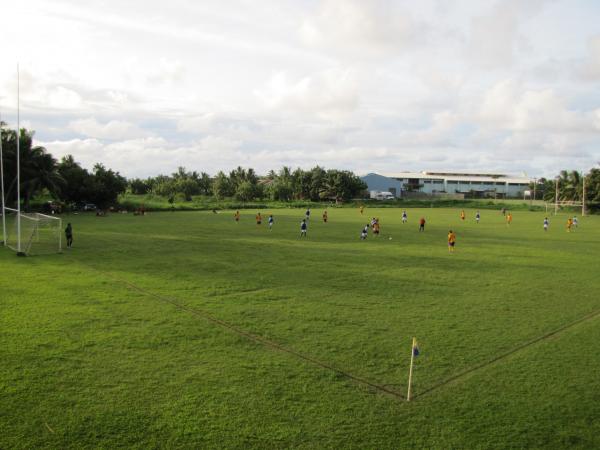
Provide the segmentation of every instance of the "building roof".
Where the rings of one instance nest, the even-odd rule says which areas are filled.
[[[474,173],[470,174],[463,172],[446,172],[438,171],[434,172],[425,171],[421,172],[401,172],[387,173],[381,174],[390,178],[397,178],[407,179],[411,178],[420,179],[427,179],[438,180],[443,179],[451,181],[478,181],[486,183],[502,182],[513,183],[528,183],[533,180],[528,177],[510,175],[483,173]]]

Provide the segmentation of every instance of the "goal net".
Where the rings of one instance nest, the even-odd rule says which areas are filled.
[[[26,213],[20,212],[21,222],[20,230],[21,244],[21,252],[27,255],[38,255],[58,253],[62,252],[62,220],[59,218],[38,213]],[[11,208],[5,208],[6,238],[5,245],[15,251],[18,251],[18,218],[19,212]]]
[[[577,212],[581,212],[584,216],[583,211],[584,206],[582,201],[570,201],[564,200],[555,202],[545,203],[546,211],[547,213],[550,212],[556,213],[560,211]]]

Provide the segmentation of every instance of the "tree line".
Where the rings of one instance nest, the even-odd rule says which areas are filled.
[[[536,197],[548,202],[554,202],[556,197],[557,186],[558,188],[558,201],[570,201],[581,202],[584,194],[584,180],[585,182],[585,199],[592,207],[600,204],[600,168],[593,168],[586,174],[573,170],[563,170],[554,178],[541,178],[537,180],[535,185]],[[532,182],[530,189],[533,190],[534,186]]]
[[[222,170],[212,177],[205,172],[189,171],[183,167],[169,175],[160,175],[143,179],[138,178],[128,179],[99,163],[94,165],[91,171],[84,168],[69,154],[58,161],[43,147],[33,145],[34,132],[21,128],[19,136],[21,174],[21,195],[24,208],[28,208],[34,198],[45,192],[64,203],[91,202],[103,208],[116,204],[119,195],[128,192],[135,194],[152,194],[167,197],[172,203],[175,199],[189,201],[196,195],[211,196],[218,200],[233,198],[240,201],[247,201],[267,199],[278,201],[307,200],[313,201],[330,200],[346,200],[362,196],[367,187],[361,179],[350,171],[322,168],[318,166],[308,170],[283,167],[277,171],[273,170],[261,177],[251,168],[239,167],[227,173]],[[586,188],[586,200],[591,207],[600,208],[600,168],[593,168],[586,174],[571,170],[562,170],[556,178],[541,178],[535,182],[536,199],[554,202],[557,179],[560,200],[582,201],[584,180]],[[5,197],[8,205],[16,205],[16,170],[17,132],[0,123],[4,167]],[[534,190],[533,182],[530,188]]]
[[[91,202],[103,207],[116,203],[119,194],[125,192],[128,183],[125,177],[101,164],[96,164],[90,172],[76,162],[72,156],[67,156],[58,161],[43,147],[33,145],[34,133],[25,129],[21,129],[18,137],[19,141],[20,167],[20,190],[23,208],[28,209],[32,200],[37,196],[45,192],[49,193],[53,198],[69,203],[84,202]],[[15,206],[17,202],[17,131],[4,128],[5,123],[0,123],[1,137],[3,156],[5,199],[8,206]]]
[[[130,192],[136,194],[155,194],[165,196],[171,199],[179,195],[188,201],[195,195],[213,195],[216,199],[233,198],[242,201],[251,201],[257,199],[267,199],[280,201],[303,200],[319,201],[324,200],[346,200],[360,196],[367,188],[366,184],[352,172],[332,169],[327,170],[317,166],[309,170],[297,169],[293,170],[289,167],[283,167],[278,171],[270,170],[266,176],[258,176],[252,168],[247,169],[239,167],[227,173],[220,171],[213,178],[204,172],[188,171],[183,167],[179,167],[177,171],[169,176],[165,175],[143,179],[136,178],[129,181]]]
[[[66,203],[89,202],[103,208],[116,204],[119,195],[128,192],[135,194],[152,194],[167,197],[171,203],[178,199],[189,201],[196,195],[212,196],[216,199],[234,198],[241,201],[247,201],[267,199],[283,201],[300,200],[345,200],[359,196],[368,188],[361,179],[350,171],[326,170],[318,166],[310,170],[283,168],[278,171],[271,170],[266,176],[260,176],[252,169],[239,167],[227,173],[221,171],[212,177],[205,172],[189,171],[182,167],[170,175],[160,175],[143,179],[135,178],[128,180],[123,176],[99,163],[90,171],[84,168],[69,154],[58,161],[43,146],[33,146],[34,132],[21,128],[19,135],[22,206],[27,209],[35,197],[46,192],[56,199]],[[5,196],[8,205],[16,205],[17,195],[17,131],[4,128],[5,123],[0,124],[4,164]]]

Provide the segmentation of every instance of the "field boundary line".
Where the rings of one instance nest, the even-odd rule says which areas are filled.
[[[430,393],[453,382],[465,377],[470,374],[491,365],[512,355],[528,347],[557,335],[584,322],[591,320],[600,315],[600,308],[586,315],[542,335],[532,339],[511,349],[506,351],[495,357],[489,360],[474,366],[448,378],[416,394],[411,398],[417,398]]]
[[[153,298],[164,303],[169,304],[180,310],[184,311],[227,329],[236,334],[249,340],[275,350],[292,355],[313,365],[336,373],[359,384],[370,387],[378,391],[403,400],[406,398],[403,394],[394,390],[343,370],[305,354],[284,346],[276,342],[244,330],[237,326],[214,316],[206,311],[185,305],[170,297],[165,296],[140,287],[133,283],[118,277],[112,274],[81,262],[79,263],[131,289]]]

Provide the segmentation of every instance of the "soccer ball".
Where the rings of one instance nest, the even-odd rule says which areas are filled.
[[[390,235],[389,240],[392,240],[392,237]]]

